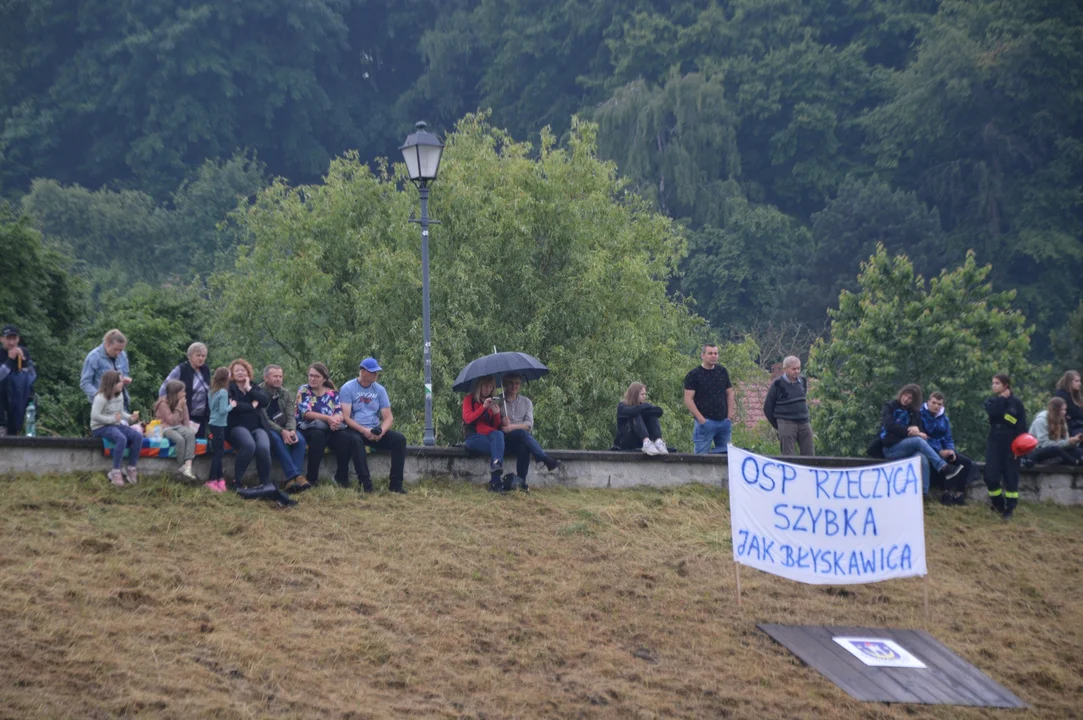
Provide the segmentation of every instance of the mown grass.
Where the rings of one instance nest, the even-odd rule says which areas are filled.
[[[403,497],[318,487],[287,512],[155,479],[118,491],[97,474],[48,478],[6,476],[0,484],[0,717],[341,718],[735,717],[941,718],[1002,716],[1004,711],[857,703],[756,629],[757,621],[924,628],[1034,706],[1011,717],[1077,717],[1083,704],[1083,509],[1024,505],[1009,525],[981,507],[928,509],[927,523],[932,618],[925,620],[919,579],[841,589],[802,586],[747,570],[742,575],[745,603],[736,608],[726,495],[711,489],[592,491],[553,489],[497,498],[474,487],[427,481]]]

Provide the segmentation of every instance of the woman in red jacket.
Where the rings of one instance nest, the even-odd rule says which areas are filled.
[[[494,399],[495,381],[493,375],[474,380],[471,392],[464,397],[462,408],[462,416],[466,434],[464,446],[472,452],[490,457],[489,469],[491,475],[489,485],[489,491],[500,492],[502,489],[501,476],[505,447],[505,438],[501,428],[502,419],[499,401]]]

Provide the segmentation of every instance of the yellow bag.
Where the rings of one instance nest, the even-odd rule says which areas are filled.
[[[154,419],[144,425],[143,433],[145,438],[160,438],[162,434],[162,422],[158,419]]]

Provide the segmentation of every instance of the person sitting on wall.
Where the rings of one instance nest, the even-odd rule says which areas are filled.
[[[1083,433],[1070,436],[1068,427],[1066,402],[1062,397],[1056,396],[1049,401],[1046,409],[1038,413],[1031,425],[1029,431],[1038,441],[1038,447],[1023,458],[1023,465],[1032,466],[1037,463],[1048,462],[1053,464],[1076,465],[1083,465]]]
[[[883,456],[888,459],[895,460],[916,456],[920,458],[923,487],[923,492],[928,495],[931,483],[931,471],[939,472],[943,470],[945,479],[952,480],[964,470],[961,465],[950,465],[928,444],[928,435],[921,429],[918,411],[922,403],[922,389],[917,384],[907,384],[900,389],[895,399],[884,404],[882,411],[882,422],[880,434]]]
[[[382,369],[374,357],[366,357],[359,365],[358,377],[343,384],[339,392],[339,400],[347,428],[345,432],[357,438],[360,452],[356,466],[362,488],[367,492],[372,492],[372,485],[364,449],[365,445],[390,453],[389,492],[405,494],[404,477],[406,442],[405,436],[391,429],[394,421],[388,394],[383,385],[377,382],[378,374]]]
[[[946,412],[944,394],[938,391],[930,393],[928,401],[922,405],[919,414],[921,429],[927,436],[927,444],[950,464],[937,473],[942,480],[943,492],[940,500],[943,505],[965,505],[965,492],[973,467],[973,461],[957,451],[952,435],[951,424]],[[962,466],[963,470],[948,481],[946,470],[955,465]]]
[[[522,384],[522,378],[519,374],[510,373],[503,376],[504,399],[502,405],[502,427],[505,437],[505,451],[516,455],[516,475],[519,489],[526,491],[531,457],[551,471],[560,465],[560,461],[549,457],[532,434],[534,421],[532,400],[519,392]]]
[[[632,450],[639,449],[646,455],[661,455],[668,454],[668,449],[661,435],[660,418],[663,414],[662,408],[649,403],[647,389],[643,383],[633,382],[629,386],[617,408],[617,424],[614,445],[618,450]]]

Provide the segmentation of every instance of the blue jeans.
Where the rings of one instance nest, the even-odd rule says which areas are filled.
[[[304,437],[300,432],[296,433],[297,442],[292,445],[287,445],[279,433],[271,432],[269,435],[271,447],[277,458],[282,469],[284,477],[288,480],[303,474],[300,469],[304,464],[304,459],[306,444]]]
[[[467,438],[463,443],[465,448],[477,454],[491,456],[490,471],[496,461],[503,462],[505,447],[505,434],[498,430],[485,435],[478,433]]]
[[[108,440],[115,445],[112,451],[113,469],[120,469],[126,448],[129,450],[128,466],[135,467],[141,451],[143,435],[137,430],[128,426],[116,424],[101,427],[92,431],[94,437]]]
[[[698,454],[708,453],[719,454],[727,453],[732,434],[732,422],[728,419],[718,421],[705,418],[705,422],[701,424],[694,421],[693,439],[694,452]]]
[[[894,460],[906,458],[916,455],[920,457],[923,486],[923,492],[927,494],[930,489],[931,479],[930,464],[937,473],[944,468],[947,462],[936,453],[922,437],[908,437],[893,445],[883,447],[883,454],[885,458]]]
[[[547,456],[538,442],[529,431],[522,429],[518,429],[505,433],[505,442],[508,450],[514,450],[517,459],[516,468],[516,474],[525,480],[529,471],[531,455],[537,461],[542,462]]]

